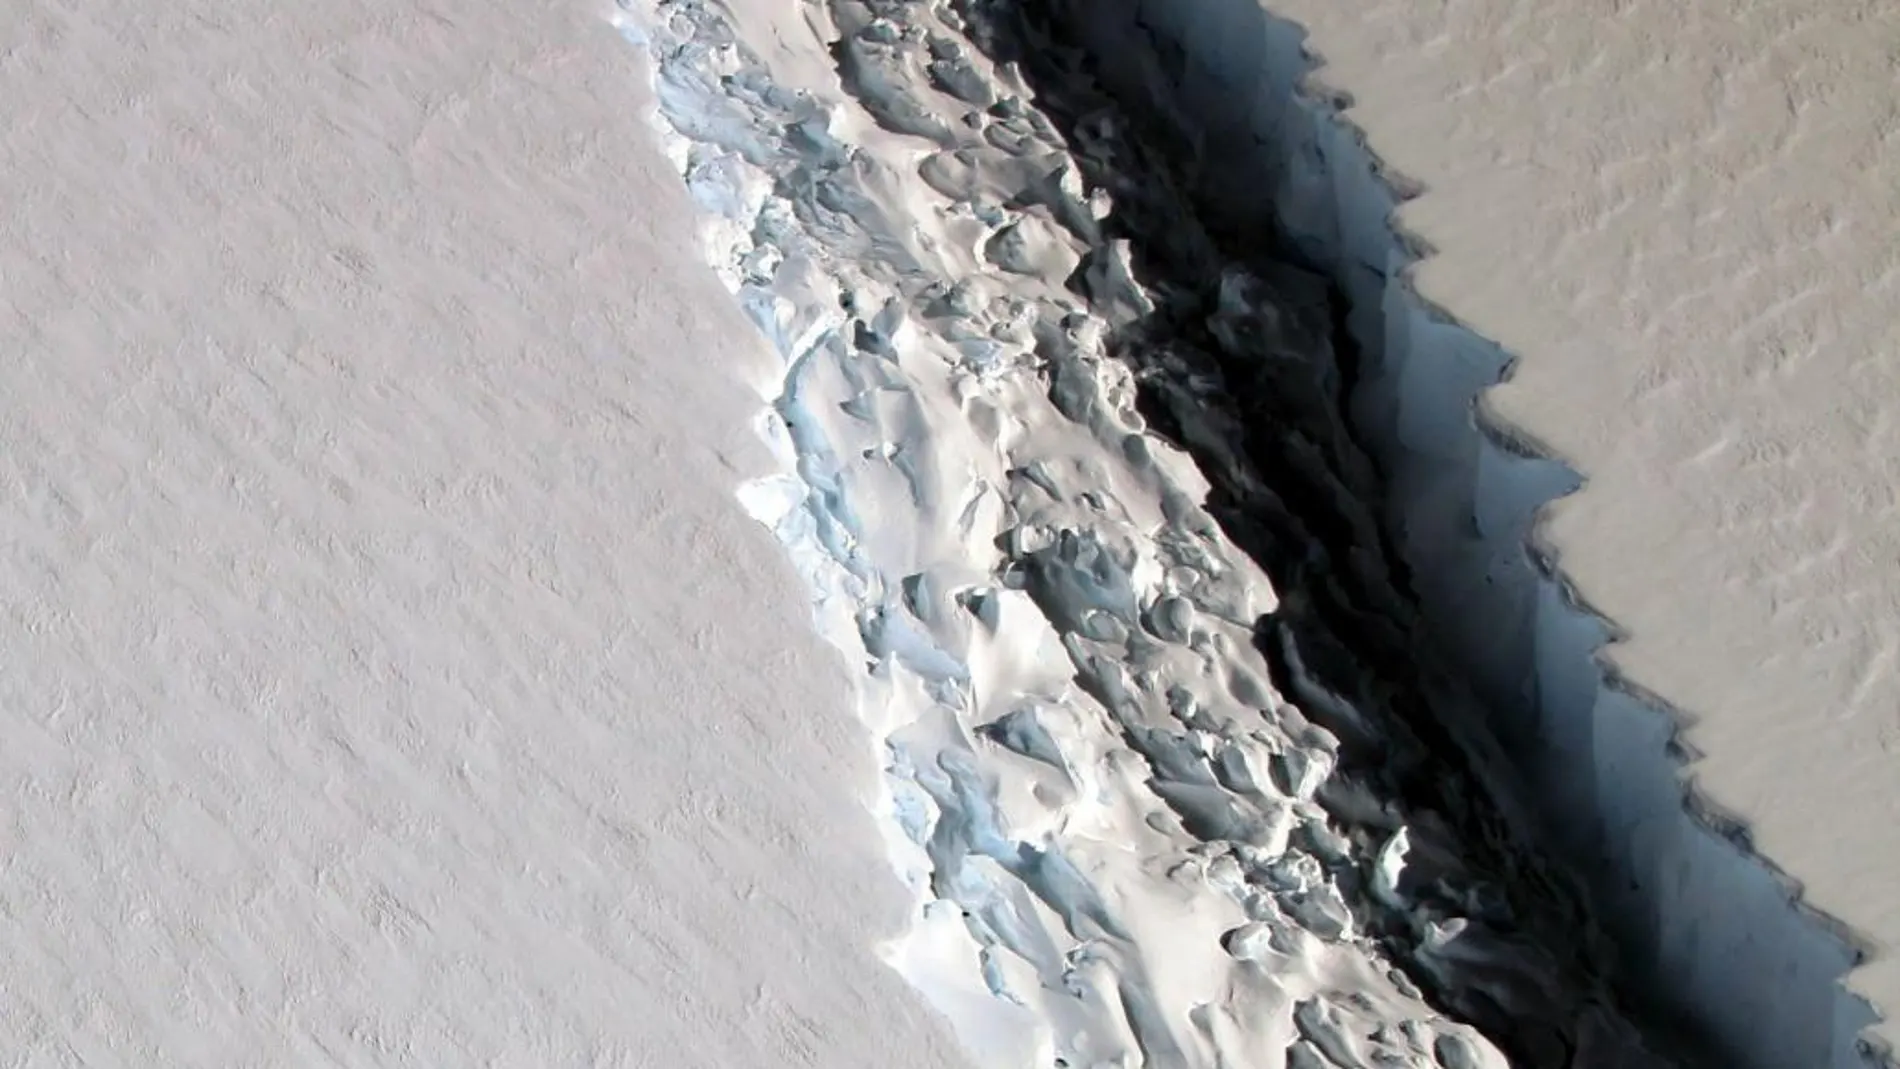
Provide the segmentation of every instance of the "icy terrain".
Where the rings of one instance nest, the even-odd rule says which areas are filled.
[[[1010,4],[836,1],[788,10],[629,0],[619,25],[653,60],[658,126],[704,220],[705,254],[784,362],[781,379],[757,383],[784,474],[745,487],[747,509],[776,532],[811,587],[819,628],[861,673],[859,711],[886,754],[882,816],[895,862],[917,899],[913,929],[885,952],[988,1064],[1207,1066],[1635,1066],[1664,1063],[1618,999],[1609,962],[1567,876],[1536,859],[1517,786],[1479,729],[1473,698],[1422,654],[1368,500],[1371,469],[1338,420],[1326,286],[1316,275],[1232,259],[1196,225],[1159,147],[1121,118],[1072,52],[1040,39]],[[1029,48],[1042,72],[1068,74],[1031,92],[1011,51]]]

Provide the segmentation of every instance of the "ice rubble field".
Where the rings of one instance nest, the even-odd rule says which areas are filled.
[[[1613,632],[1548,572],[1550,544],[1528,553],[1541,508],[1581,485],[1576,471],[1471,418],[1473,403],[1507,371],[1506,353],[1421,300],[1411,285],[1417,252],[1388,223],[1413,187],[1381,167],[1352,122],[1367,120],[1406,151],[1403,125],[1303,79],[1315,63],[1302,30],[1248,0],[1097,4],[837,3],[790,12],[675,4],[629,9],[659,72],[662,126],[710,224],[707,254],[788,362],[768,431],[797,475],[749,489],[753,509],[801,559],[832,642],[868,669],[863,712],[889,744],[888,828],[924,919],[895,959],[971,1035],[1092,1057],[1344,1059],[1342,1034],[1389,1060],[1466,1057],[1423,1040],[1413,1010],[1359,996],[1344,1022],[1316,1026],[1307,997],[1327,1006],[1383,954],[1526,1064],[1634,1064],[1641,1030],[1587,992],[1604,977],[1729,1065],[1867,1065],[1870,1006],[1840,984],[1865,949],[1791,901],[1795,886],[1756,853],[1749,828],[1681,778],[1687,749],[1672,719],[1598,657]],[[1453,738],[1511,829],[1528,813],[1540,842],[1583,864],[1585,892],[1623,961],[1538,962],[1486,987],[1485,968],[1446,969],[1445,947],[1484,943],[1451,896],[1426,907],[1397,887],[1474,888],[1510,869],[1479,849],[1449,878],[1421,877],[1415,822],[1387,781],[1381,836],[1338,805],[1357,726],[1390,733],[1393,720],[1312,676],[1286,642],[1249,643],[1246,615],[1295,616],[1216,524],[1180,506],[1207,495],[1282,508],[1286,485],[1247,468],[1262,390],[1232,361],[1236,347],[1314,344],[1297,281],[1235,274],[1197,247],[1182,262],[1223,279],[1206,324],[1226,350],[1197,364],[1147,325],[1175,315],[1153,264],[1198,241],[1188,206],[1229,232],[1267,235],[1346,298],[1351,384],[1268,377],[1269,389],[1309,402],[1340,390],[1353,430],[1390,478],[1385,516],[1432,642],[1477,690],[1433,697],[1457,736],[1478,707],[1488,729]],[[1365,29],[1347,9],[1294,6],[1357,65],[1325,71],[1333,87],[1371,83],[1396,108],[1405,76],[1513,78],[1521,12],[1406,10]],[[1320,462],[1319,496],[1352,497],[1355,460],[1326,441],[1342,429],[1310,426],[1282,463]],[[1003,58],[993,31],[1033,8],[1054,35]],[[1335,544],[1329,565],[1364,583],[1358,608],[1391,613],[1377,574]],[[1319,936],[1275,959],[1248,953],[1237,931]],[[1438,19],[1500,34],[1459,66]],[[1038,675],[994,658],[1039,644],[1067,667]],[[1128,920],[1194,904],[1158,943]],[[1877,649],[1863,657],[1851,708],[1883,678]],[[1443,195],[1405,208],[1454,236]],[[1311,902],[1333,895],[1351,923],[1313,927]],[[1139,755],[1138,773],[1091,781],[1119,753]],[[1140,160],[1142,121],[1176,139]],[[1313,848],[1331,819],[1347,834],[1339,855]],[[1508,1008],[1456,1003],[1472,990],[1518,997]],[[1427,264],[1439,292],[1462,289],[1450,263]],[[1284,566],[1286,549],[1247,538],[1249,555]],[[1154,971],[1155,956],[1197,960],[1200,973]],[[1052,862],[1083,877],[1057,889],[1039,875]],[[1145,845],[1136,857],[1104,853],[1096,839]],[[1475,850],[1468,820],[1439,846]],[[1737,87],[1783,69],[1756,62],[1736,76]],[[1152,165],[1171,151],[1194,161],[1184,173]],[[1795,24],[1843,32],[1848,13]],[[1610,39],[1637,63],[1644,34]],[[1728,53],[1690,54],[1720,76]],[[1289,882],[1286,860],[1319,862]],[[1191,190],[1149,195],[1178,175]],[[1541,1020],[1508,1036],[1496,1023]],[[1606,117],[1583,138],[1622,129]],[[1531,46],[1535,63],[1570,63]]]
[[[860,708],[889,751],[885,816],[894,856],[920,903],[916,927],[887,950],[892,962],[948,1015],[983,1065],[1362,1065],[1378,1051],[1423,1064],[1503,1065],[1479,1036],[1434,1014],[1355,926],[1324,853],[1350,852],[1313,797],[1332,766],[1334,742],[1275,695],[1249,639],[1254,618],[1273,607],[1273,591],[1194,504],[1204,489],[1187,458],[1139,433],[1127,370],[1101,356],[1102,311],[1075,303],[1059,284],[1077,269],[1109,205],[1045,159],[1061,147],[1014,86],[916,4],[905,27],[844,4],[835,9],[859,96],[832,99],[783,87],[715,7],[686,3],[630,10],[624,26],[656,59],[658,115],[696,202],[708,215],[707,255],[787,364],[764,427],[791,472],[745,488],[747,506],[780,534],[812,588],[824,633],[866,670]],[[1377,853],[1372,892],[1398,901],[1406,831],[1396,827]],[[1097,303],[1144,301],[1109,249]],[[935,39],[915,71],[883,62],[927,29]],[[1456,944],[1456,918],[1424,921],[1426,943]],[[1054,351],[1053,387],[1030,367],[1036,342]],[[1000,105],[991,140],[960,113]],[[1003,207],[1033,197],[1039,210]]]
[[[1867,1008],[1835,987],[1854,955],[1793,911],[1770,873],[1683,812],[1667,721],[1632,702],[1590,658],[1605,633],[1517,552],[1536,502],[1575,483],[1564,466],[1495,448],[1465,418],[1503,352],[1424,310],[1408,287],[1373,162],[1325,96],[1298,96],[1299,33],[1243,0],[1041,5],[1064,22],[1024,30],[1009,3],[667,3],[625,9],[618,25],[646,51],[657,101],[629,85],[636,58],[591,9],[336,3],[25,6],[0,60],[5,368],[0,649],[4,654],[0,1048],[17,1065],[623,1065],[1458,1066],[1695,1064],[1649,1013],[1659,993],[1731,1045],[1716,1065],[1853,1066]],[[1383,142],[1431,125],[1407,98],[1495,104],[1539,76],[1623,106],[1666,81],[1639,134],[1713,115],[1694,151],[1742,159],[1714,185],[1654,183],[1680,151],[1604,161],[1607,218],[1525,272],[1463,271],[1444,253],[1418,274],[1492,303],[1629,233],[1681,234],[1653,212],[1751,206],[1812,153],[1827,176],[1892,174],[1885,93],[1860,93],[1893,17],[1838,4],[1834,23],[1777,6],[1737,19],[1671,4],[1656,35],[1637,11],[1491,4],[1288,3],[1368,98],[1348,114]],[[1689,313],[1728,299],[1659,284],[1726,276],[1752,339],[1749,426],[1645,416],[1631,442],[1688,449],[1656,514],[1841,450],[1837,439],[1789,437],[1819,388],[1814,351],[1847,353],[1839,428],[1877,462],[1889,389],[1861,305],[1825,301],[1840,278],[1892,292],[1865,238],[1890,218],[1864,191],[1821,185],[1780,205],[1824,215],[1804,242],[1757,213],[1760,271],[1713,272],[1638,242],[1612,277]],[[1842,797],[1882,799],[1883,630],[1827,615],[1887,603],[1877,570],[1849,598],[1796,600],[1767,625],[1730,588],[1697,636],[1754,651],[1768,681],[1736,724],[1795,756],[1799,776],[1756,775],[1778,858],[1803,820],[1832,885],[1823,901],[1882,909],[1885,819],[1828,827]],[[1780,546],[1837,585],[1863,553],[1804,544],[1847,488],[1825,467],[1785,513],[1743,495],[1727,529],[1791,532],[1701,547],[1711,562]],[[1304,266],[1235,261],[1194,218],[1212,204],[1283,226]],[[1454,191],[1509,207],[1497,153],[1400,213],[1469,239]],[[1613,410],[1652,414],[1710,384],[1678,361]],[[1587,852],[1599,910],[1536,849],[1535,819]],[[1668,65],[1618,65],[1653,40],[1720,42]],[[1618,342],[1601,364],[1627,372],[1641,315],[1594,317]],[[1413,647],[1436,624],[1481,695]],[[1820,752],[1858,740],[1857,762],[1805,795]],[[1393,516],[1367,512],[1372,461],[1398,473]],[[1493,744],[1478,701],[1533,691]],[[1165,163],[1221,130],[1260,150]],[[1776,289],[1820,258],[1845,272],[1810,294]],[[1422,614],[1395,595],[1394,552],[1413,562]],[[1833,722],[1782,717],[1810,681]],[[1329,320],[1328,283],[1352,295],[1348,346]],[[650,104],[672,171],[628,118]],[[1551,115],[1509,144],[1562,147]],[[1447,154],[1490,126],[1431,132]],[[1850,544],[1886,545],[1873,507]],[[1432,18],[1490,46],[1451,50]],[[1654,329],[1690,353],[1685,313]],[[836,658],[797,626],[807,601]],[[898,876],[864,855],[875,826]]]
[[[1101,109],[1060,134],[1015,64],[993,62],[989,19],[1008,21],[1010,5],[840,2],[787,11],[628,1],[619,24],[654,62],[657,127],[704,217],[705,255],[785,363],[782,379],[758,384],[768,408],[762,429],[787,471],[744,488],[747,509],[777,532],[812,591],[820,630],[863,672],[859,711],[886,751],[885,795],[878,804],[894,860],[916,899],[915,926],[886,954],[946,1014],[985,1065],[1504,1065],[1667,1064],[1620,1008],[1585,928],[1562,927],[1566,899],[1494,901],[1520,874],[1458,833],[1472,828],[1339,770],[1342,745],[1404,731],[1305,670],[1297,641],[1256,647],[1256,621],[1281,614],[1278,592],[1198,504],[1211,488],[1192,459],[1137,412],[1138,375],[1173,391],[1180,433],[1240,484],[1256,479],[1217,368],[1175,353],[1146,366],[1108,353],[1171,298],[1134,279],[1125,233],[1134,214],[1192,233],[1185,202],[1114,181],[1144,147],[1122,130],[1077,54],[1074,97]],[[1230,349],[1302,343],[1285,291],[1220,263],[1210,245],[1188,266],[1224,275],[1207,327]],[[1478,741],[1464,739],[1478,781],[1510,803],[1521,796]],[[1549,947],[1586,947],[1559,961]]]

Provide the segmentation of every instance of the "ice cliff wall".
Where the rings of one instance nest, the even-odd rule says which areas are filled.
[[[1346,298],[1348,330],[1362,353],[1352,393],[1353,421],[1390,480],[1387,522],[1409,566],[1421,607],[1493,706],[1495,730],[1528,779],[1542,786],[1542,815],[1558,848],[1584,874],[1644,993],[1726,1050],[1736,1065],[1857,1067],[1876,1063],[1877,1052],[1861,1036],[1876,1014],[1839,982],[1860,956],[1849,940],[1793,902],[1788,883],[1750,849],[1745,829],[1700,803],[1687,776],[1670,711],[1607,675],[1596,655],[1614,631],[1577,599],[1536,543],[1538,508],[1580,486],[1579,474],[1503,433],[1480,416],[1482,393],[1508,372],[1510,356],[1419,299],[1406,284],[1406,268],[1421,255],[1387,224],[1404,193],[1340,113],[1340,100],[1306,82],[1312,66],[1299,27],[1246,0],[1055,0],[1072,32],[1095,54],[1129,107],[1164,107],[1189,125],[1203,150],[1203,206],[1232,227],[1274,236],[1333,279]]]

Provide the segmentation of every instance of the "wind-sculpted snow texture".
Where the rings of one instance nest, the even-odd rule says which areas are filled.
[[[1078,64],[1003,5],[841,1],[749,15],[697,0],[629,1],[620,26],[654,61],[661,134],[705,218],[705,254],[784,362],[762,426],[787,471],[743,489],[748,511],[775,530],[812,589],[819,627],[862,672],[861,713],[886,750],[884,818],[893,856],[918,901],[915,927],[886,953],[990,1066],[1129,1066],[1636,1066],[1664,1064],[1617,1004],[1596,937],[1567,882],[1524,849],[1515,790],[1488,755],[1461,689],[1414,657],[1411,613],[1387,576],[1386,551],[1363,501],[1371,471],[1338,422],[1326,289],[1313,275],[1224,260],[1172,191],[1167,168],[1091,86]],[[1070,85],[1032,97],[1011,57],[1026,45]]]

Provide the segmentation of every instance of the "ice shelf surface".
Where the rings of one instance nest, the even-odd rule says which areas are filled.
[[[1547,865],[1548,833],[1529,812],[1553,791],[1546,767],[1514,765],[1523,742],[1484,723],[1478,693],[1444,674],[1405,595],[1378,525],[1379,479],[1346,425],[1348,409],[1398,406],[1454,449],[1470,415],[1441,409],[1497,376],[1501,351],[1473,338],[1462,372],[1366,389],[1338,344],[1365,324],[1363,307],[1341,325],[1329,275],[1230,255],[1179,181],[1245,183],[1116,103],[1120,74],[1154,75],[1144,88],[1177,94],[1193,68],[1104,5],[1098,31],[1050,38],[1049,4],[844,0],[794,6],[627,0],[620,27],[653,61],[659,127],[703,217],[704,253],[783,361],[782,374],[760,381],[762,427],[788,470],[741,493],[806,574],[821,631],[862,670],[859,711],[887,748],[883,825],[915,900],[912,931],[886,948],[891,961],[957,1023],[963,1041],[997,1064],[1486,1064],[1505,1056],[1532,1066],[1688,1064],[1614,967],[1571,875],[1591,865],[1560,838],[1563,865]],[[1332,226],[1362,229],[1379,283],[1398,262],[1379,204],[1340,206],[1318,166],[1292,177],[1326,214],[1292,241],[1318,267],[1341,243]],[[1539,499],[1571,484],[1563,466],[1526,457],[1519,495],[1478,505],[1454,483],[1441,507],[1524,555],[1508,537]],[[1259,179],[1244,216],[1273,217],[1275,186]],[[1374,410],[1358,421],[1378,454],[1382,427]],[[1813,1048],[1812,1030],[1774,1050]],[[1430,496],[1402,482],[1399,505]],[[1500,618],[1506,645],[1523,621]]]
[[[60,2],[9,5],[0,64],[0,561],[0,1062],[21,1066],[851,1067],[964,1066],[947,1030],[869,949],[903,922],[903,904],[861,801],[877,774],[832,656],[810,633],[794,575],[729,490],[773,466],[746,426],[755,402],[738,380],[763,352],[695,252],[686,197],[636,116],[644,101],[619,38],[587,4]]]

